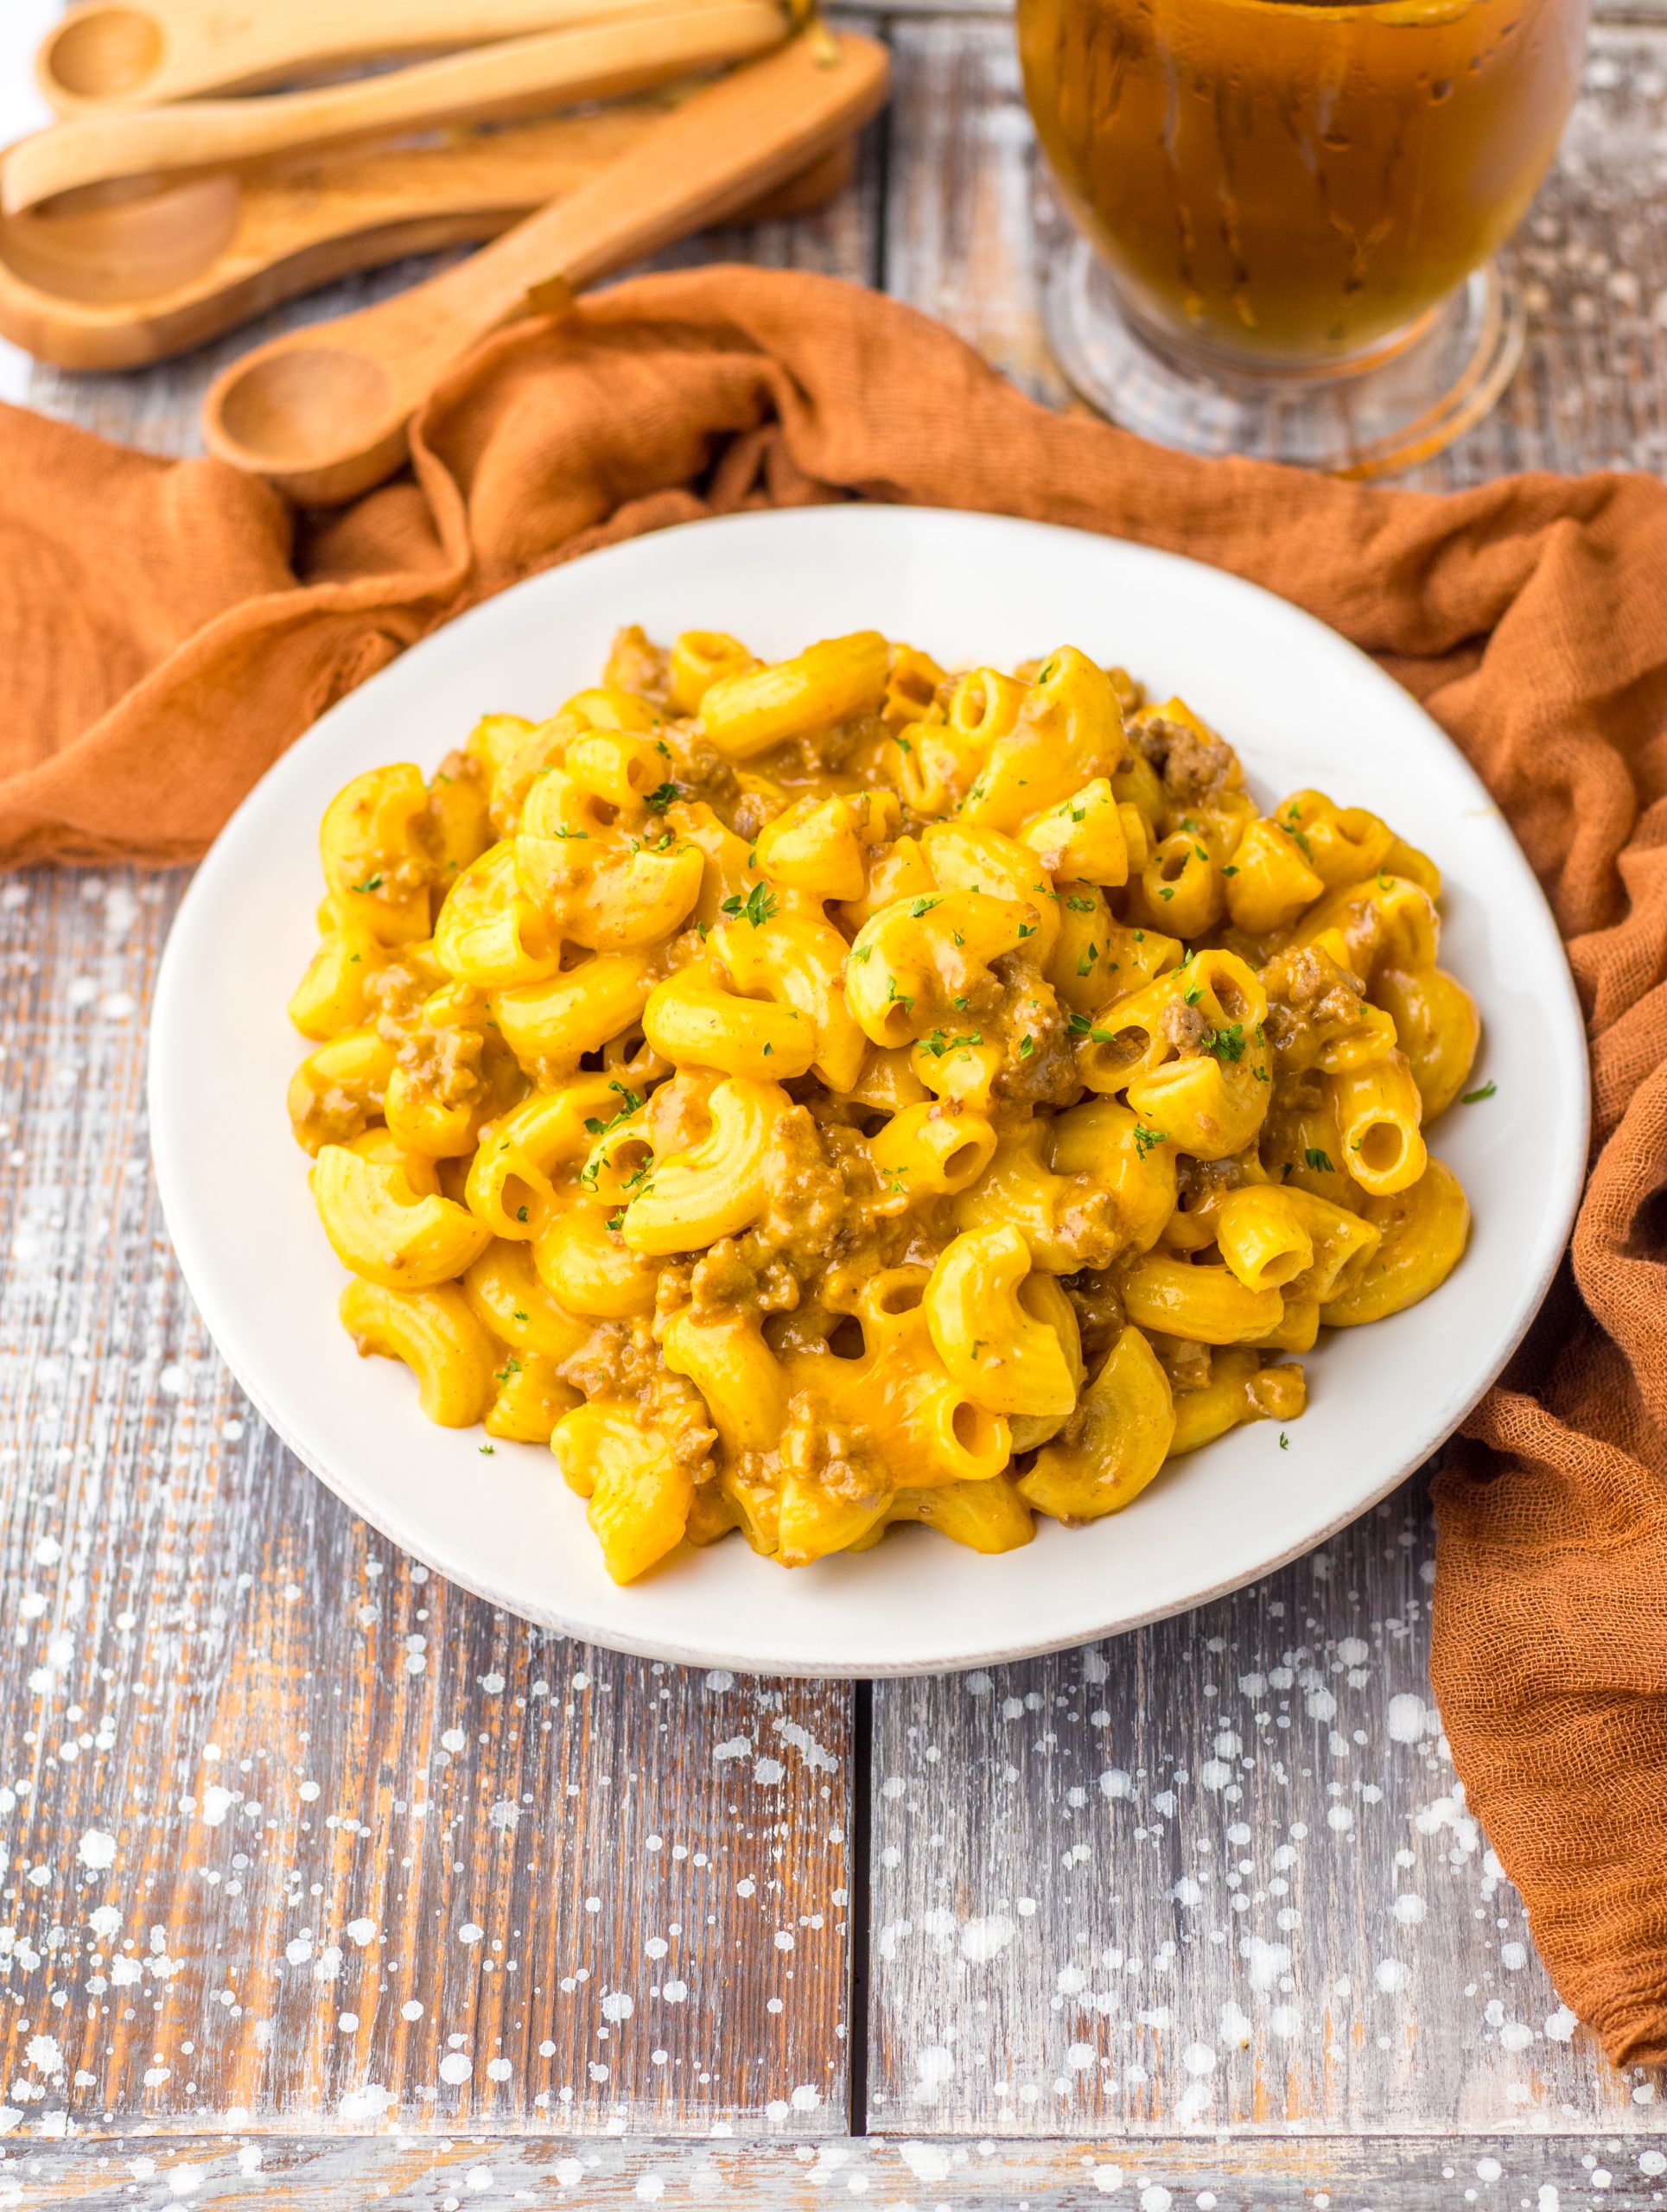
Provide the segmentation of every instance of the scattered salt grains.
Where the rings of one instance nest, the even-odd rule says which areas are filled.
[[[1421,1740],[1425,1730],[1426,1713],[1423,1699],[1411,1694],[1398,1694],[1390,1699],[1385,1712],[1386,1732],[1392,1742],[1414,1745]]]
[[[216,1827],[223,1824],[236,1802],[234,1793],[222,1785],[211,1784],[204,1789],[199,1809],[199,1816],[206,1826]]]

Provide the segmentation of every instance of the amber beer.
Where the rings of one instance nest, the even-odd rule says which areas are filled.
[[[1251,368],[1321,367],[1380,356],[1495,250],[1520,219],[1549,162],[1579,84],[1587,0],[1378,0],[1378,5],[1312,6],[1276,0],[1019,0],[1019,31],[1028,100],[1049,159],[1078,220],[1104,257],[1126,303],[1153,334]]]

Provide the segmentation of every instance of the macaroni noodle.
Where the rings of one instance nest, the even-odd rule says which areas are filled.
[[[1026,1543],[1037,1512],[1078,1523],[1123,1509],[1165,1465],[1244,1422],[1295,1419],[1318,1332],[1378,1320],[1429,1294],[1462,1257],[1469,1209],[1424,1133],[1463,1088],[1480,1035],[1470,995],[1437,965],[1439,874],[1384,822],[1306,789],[1263,812],[1231,749],[1180,700],[1151,703],[1129,677],[1067,646],[1023,669],[945,671],[924,652],[862,632],[767,666],[730,635],[690,631],[666,651],[624,631],[600,683],[542,724],[492,715],[430,779],[406,763],[355,778],[324,816],[321,944],[289,1009],[309,1048],[288,1096],[325,1234],[350,1274],[340,1316],[359,1349],[405,1362],[431,1421],[550,1447],[620,1580],[732,1529],[786,1566],[875,1543],[890,1524],[916,1521],[985,1553]]]

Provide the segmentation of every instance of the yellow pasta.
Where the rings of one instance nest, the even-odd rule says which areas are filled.
[[[288,1094],[323,1230],[350,1276],[340,1317],[357,1345],[409,1365],[429,1419],[551,1452],[620,1581],[731,1533],[788,1567],[870,1546],[909,1522],[990,1555],[1030,1541],[1037,1514],[1074,1524],[1123,1510],[1175,1459],[1247,1421],[1295,1420],[1307,1400],[1301,1354],[1327,1330],[1382,1319],[1435,1290],[1463,1255],[1469,1210],[1424,1131],[1461,1091],[1480,1040],[1474,1002],[1438,964],[1440,874],[1378,817],[1305,789],[1262,810],[1231,748],[1180,699],[1147,702],[1128,677],[1066,645],[1019,670],[960,669],[865,630],[767,664],[732,634],[691,630],[662,649],[633,627],[620,632],[600,681],[540,722],[488,715],[430,778],[404,763],[355,778],[325,814],[318,950],[289,1006],[308,1048]]]

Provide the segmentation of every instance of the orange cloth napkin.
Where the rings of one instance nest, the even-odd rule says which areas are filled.
[[[1667,487],[1644,476],[1523,477],[1446,498],[1355,487],[1241,461],[1200,462],[1029,404],[946,331],[886,299],[815,276],[709,268],[633,282],[494,337],[437,391],[416,428],[416,474],[338,515],[296,518],[274,494],[213,462],[161,463],[15,410],[0,419],[0,858],[186,860],[200,853],[253,780],[328,705],[436,626],[519,577],[596,545],[716,511],[857,497],[1040,517],[1185,551],[1271,586],[1375,653],[1454,735],[1497,795],[1554,903],[1590,1023],[1595,1095],[1594,1160],[1570,1258],[1528,1344],[1470,1421],[1440,1483],[1433,1679],[1471,1806],[1523,1893],[1557,1988],[1619,2060],[1667,2060]]]

